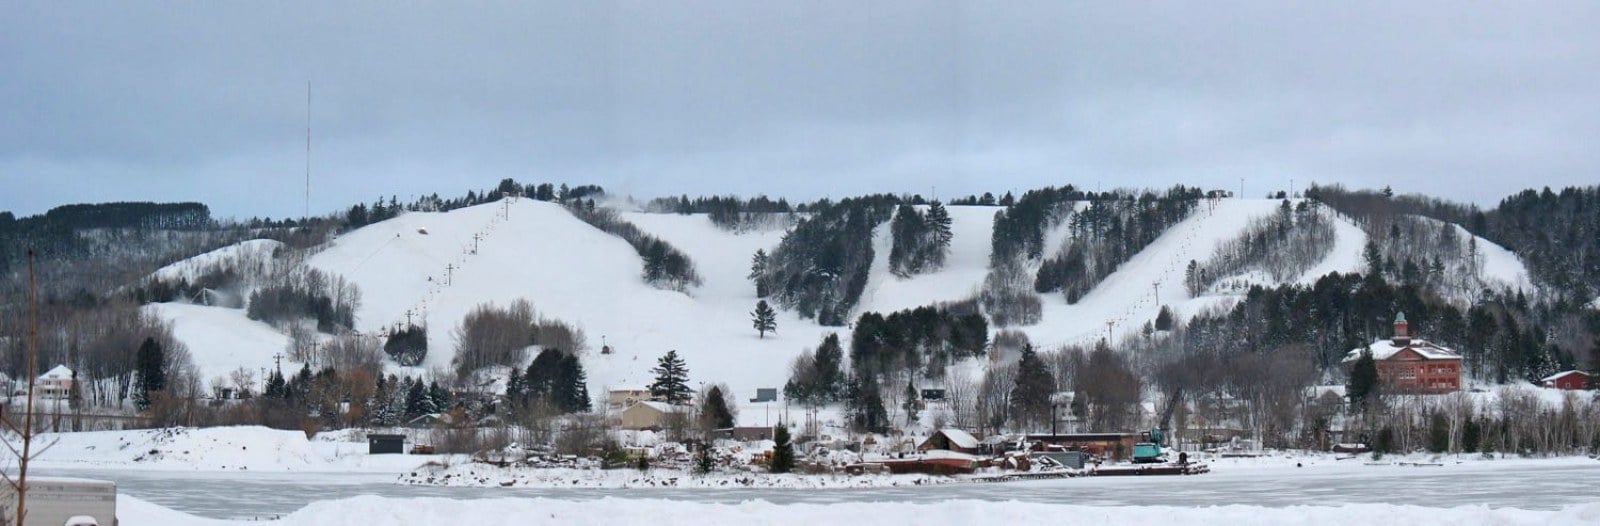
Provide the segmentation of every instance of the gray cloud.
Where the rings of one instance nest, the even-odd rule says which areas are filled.
[[[0,7],[0,208],[31,214],[67,202],[140,199],[205,200],[221,215],[299,215],[303,205],[305,82],[313,83],[313,212],[323,212],[382,195],[453,194],[504,178],[598,184],[638,196],[727,192],[808,198],[879,191],[960,194],[1072,183],[1089,188],[1188,184],[1235,189],[1242,177],[1251,195],[1315,181],[1420,192],[1488,204],[1523,187],[1593,184],[1600,161],[1600,39],[1600,6],[1584,1],[1505,4],[1347,2],[1329,6],[1247,3],[1006,3],[1004,10],[981,2],[567,2],[413,6],[289,4],[114,4],[7,3]]]

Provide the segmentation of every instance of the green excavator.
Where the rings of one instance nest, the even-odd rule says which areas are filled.
[[[1145,440],[1134,445],[1131,462],[1138,463],[1162,463],[1167,461],[1162,452],[1163,434],[1160,428],[1153,428],[1147,432],[1143,433]]]

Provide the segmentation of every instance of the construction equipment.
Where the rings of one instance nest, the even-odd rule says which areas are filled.
[[[1131,462],[1138,463],[1159,463],[1166,462],[1166,458],[1162,454],[1162,445],[1164,437],[1160,428],[1154,428],[1143,434],[1147,441],[1135,443]]]

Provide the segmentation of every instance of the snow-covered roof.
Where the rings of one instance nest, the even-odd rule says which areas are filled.
[[[633,406],[628,407],[631,409],[638,406],[645,406],[656,410],[663,413],[673,412],[675,410],[673,405],[663,402],[648,400],[636,402]]]
[[[1393,339],[1381,339],[1364,348],[1359,348],[1349,351],[1343,362],[1353,362],[1360,358],[1362,351],[1370,351],[1375,360],[1386,360],[1406,349],[1410,349],[1416,352],[1425,359],[1432,360],[1460,360],[1461,356],[1452,350],[1421,339],[1411,339],[1402,345],[1397,345]]]
[[[64,365],[58,365],[40,376],[41,379],[69,379],[73,376],[73,371]]]
[[[937,432],[943,434],[953,446],[963,448],[975,448],[979,445],[979,441],[969,433],[963,430],[946,428]]]
[[[1560,378],[1575,374],[1582,375],[1586,377],[1589,376],[1586,372],[1575,370],[1570,370],[1551,375],[1542,379],[1541,382],[1549,382],[1554,381]]]

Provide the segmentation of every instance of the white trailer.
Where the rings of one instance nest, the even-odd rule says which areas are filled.
[[[113,526],[117,525],[116,512],[117,491],[115,482],[100,480],[52,477],[29,477],[27,481],[25,526],[56,526],[85,524],[83,518],[93,518],[92,524],[103,526]],[[11,526],[15,522],[17,497],[10,484],[0,483],[0,526]]]

